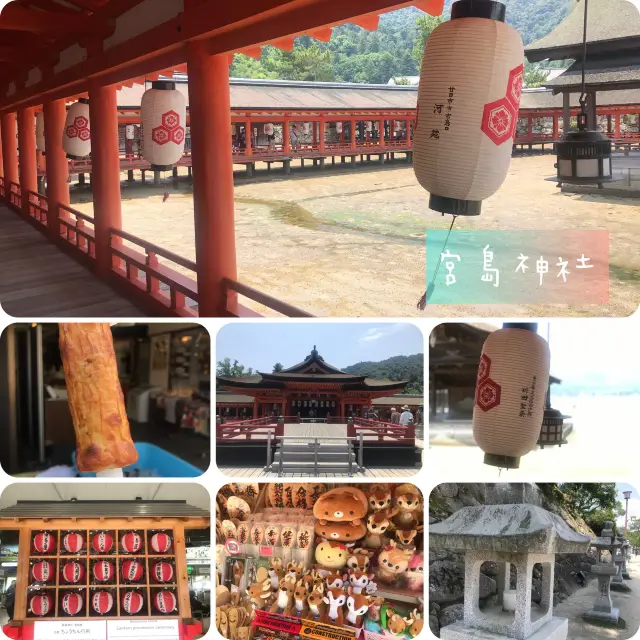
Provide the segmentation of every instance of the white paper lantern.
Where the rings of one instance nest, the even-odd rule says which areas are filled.
[[[303,123],[302,128],[304,134],[306,135],[310,133],[310,127],[309,123]]]
[[[414,170],[419,183],[431,194],[429,207],[439,212],[460,215],[480,215],[482,201],[497,191],[507,175],[517,123],[524,69],[523,64],[524,54],[522,41],[517,31],[504,22],[505,8],[501,2],[475,2],[462,0],[453,4],[451,20],[438,26],[428,38],[422,63],[414,135]]]
[[[68,107],[63,134],[62,145],[69,159],[78,159],[86,157],[91,152],[91,141],[89,107],[89,100],[85,98],[80,98],[77,102]]]
[[[143,136],[143,155],[151,164],[152,170],[168,170],[181,159],[184,151],[186,119],[186,101],[184,95],[179,91],[175,89],[175,81],[154,81],[151,88],[144,93],[141,100],[141,117]]]
[[[274,131],[274,125],[270,123],[266,123],[264,126],[264,134],[269,136],[273,135]]]
[[[125,125],[125,138],[128,140],[133,140],[135,137],[135,129],[134,125],[130,124],[126,124],[128,125]]]
[[[549,378],[550,355],[548,344],[541,336],[529,330],[516,328],[503,328],[490,334],[484,343],[477,378],[473,417],[473,432],[475,441],[485,453],[485,463],[506,468],[518,468],[520,457],[533,450],[536,446],[542,423]]]
[[[343,129],[343,123],[341,122],[337,122],[336,125],[336,132],[338,133],[342,133]]]
[[[394,121],[394,131],[398,132],[399,131],[401,130],[401,125],[400,121]]]
[[[44,119],[44,114],[42,110],[36,114],[36,146],[38,150],[44,153],[46,151],[45,142]]]
[[[372,121],[367,121],[366,124],[366,131],[368,132],[372,132],[373,130],[373,125]]]

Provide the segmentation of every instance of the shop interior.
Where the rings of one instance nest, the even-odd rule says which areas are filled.
[[[201,325],[184,323],[119,323],[111,326],[120,384],[124,397],[132,437],[138,452],[138,462],[131,468],[125,469],[125,476],[196,477],[208,468],[210,459],[210,336]],[[0,337],[0,373],[6,372],[6,381],[0,376],[0,431],[7,445],[0,453],[0,460],[5,471],[13,475],[30,475],[75,476],[80,474],[74,466],[75,437],[59,343],[58,323],[11,324]]]
[[[412,484],[276,483],[231,483],[222,487],[216,497],[216,627],[223,637],[235,640],[247,638],[350,638],[417,637],[424,626],[424,502],[419,489]]]
[[[124,556],[125,531],[108,531],[112,538],[112,547],[98,553],[94,531],[89,532],[78,550],[67,550],[67,531],[55,530],[55,522],[70,514],[70,509],[85,510],[100,497],[117,493],[119,501],[107,501],[104,507],[101,527],[107,530],[111,527],[109,514],[120,508],[139,513],[150,512],[160,504],[200,511],[208,516],[210,506],[208,490],[197,484],[152,484],[148,483],[124,484],[66,483],[22,484],[8,486],[0,497],[0,628],[20,617],[16,609],[16,591],[24,587],[18,576],[27,581],[26,619],[32,621],[76,618],[109,619],[115,615],[118,598],[113,598],[111,611],[98,612],[95,594],[98,590],[114,594],[126,588],[141,594],[143,606],[138,614],[125,612],[122,597],[118,610],[121,618],[158,615],[150,600],[161,588],[154,580],[155,560],[171,565],[175,576],[179,552],[172,544],[164,556],[153,556],[151,532],[142,529],[143,547],[135,553]],[[211,561],[211,528],[207,527],[189,528],[190,518],[184,517],[184,547],[188,580],[189,616],[201,624],[203,636],[210,627]],[[36,531],[31,532],[28,575],[20,568],[20,531],[5,527],[4,510],[16,506],[19,500],[23,509],[37,510],[41,504],[42,515],[51,518],[53,546],[49,551],[39,550]],[[130,560],[139,560],[144,566],[141,579],[124,581],[121,571],[107,579],[101,576],[96,565],[102,561],[120,569]],[[82,605],[77,613],[69,613],[61,598],[68,593],[80,595]],[[34,598],[49,593],[51,605],[49,612],[39,612]],[[48,577],[42,575],[42,564],[58,563],[58,571]],[[164,532],[170,531],[166,518],[156,517],[154,527]],[[80,575],[72,576],[64,567],[78,563],[83,567]],[[175,611],[166,611],[167,617],[182,615],[182,602],[175,602]],[[136,516],[128,518],[130,530],[136,530]],[[75,526],[81,530],[87,521],[79,517]],[[164,584],[163,589],[179,595],[178,590]]]

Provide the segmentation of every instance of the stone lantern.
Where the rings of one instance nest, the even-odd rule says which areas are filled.
[[[479,637],[490,640],[508,637],[520,640],[563,640],[568,634],[568,619],[553,617],[553,594],[555,553],[586,553],[591,538],[574,531],[558,516],[532,504],[506,504],[462,508],[443,522],[432,525],[429,530],[430,548],[464,552],[465,563],[464,610],[463,620],[441,628],[442,640],[465,640]],[[484,562],[498,563],[498,603],[479,610],[480,569]],[[531,605],[533,568],[536,563],[542,564],[542,596],[539,610]],[[517,572],[515,590],[510,589],[512,564]]]
[[[628,572],[627,565],[627,560],[631,560],[631,545],[628,539],[623,538],[623,570],[622,577],[627,580],[630,580],[631,578]]]
[[[625,542],[624,537],[619,536],[615,538],[617,544],[612,555],[614,564],[618,569],[617,574],[612,577],[611,584],[611,588],[616,591],[630,592],[630,588],[624,583],[625,574],[629,580],[629,576],[626,565],[626,550],[624,546]]]
[[[605,521],[601,536],[592,541],[591,545],[597,552],[597,564],[592,566],[591,571],[598,579],[598,593],[595,600],[593,609],[584,614],[584,619],[617,624],[619,620],[619,609],[613,606],[610,593],[612,580],[619,573],[619,568],[614,561],[617,549],[622,545],[613,535],[613,522]],[[607,550],[611,555],[611,562],[604,562],[602,554]]]

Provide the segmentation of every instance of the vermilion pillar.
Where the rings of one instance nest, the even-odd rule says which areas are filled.
[[[22,197],[22,209],[24,213],[28,213],[30,197],[29,192],[37,192],[37,163],[35,129],[35,111],[33,107],[20,109],[18,112],[18,133],[19,155],[19,173]]]
[[[558,114],[554,113],[552,117],[553,123],[553,138],[555,142],[558,139],[559,135],[559,121]]]
[[[532,139],[533,135],[533,129],[532,116],[528,114],[527,119],[527,137],[528,139]]]
[[[58,209],[60,205],[69,206],[70,202],[68,179],[68,161],[62,145],[62,136],[65,124],[66,112],[65,100],[48,101],[43,104],[46,157],[46,177],[47,183],[46,192],[49,202],[49,210],[47,216],[49,233],[53,239],[58,239],[60,235],[58,219],[67,217],[63,210]]]
[[[253,134],[251,121],[247,120],[245,124],[245,145],[246,147],[245,152],[247,156],[253,155],[253,151],[252,138]]]
[[[385,140],[385,123],[384,119],[380,119],[382,120],[379,120],[379,140],[380,146],[384,146]]]
[[[9,182],[18,182],[18,166],[16,114],[14,113],[3,114],[1,121],[3,160],[5,187],[6,194],[9,190]]]
[[[283,151],[285,155],[289,154],[291,150],[290,135],[290,121],[286,119],[283,123]]]
[[[621,135],[621,115],[620,113],[616,113],[614,117],[615,117],[615,130],[614,135],[615,133],[615,139],[620,139]]]
[[[318,147],[320,152],[325,152],[325,121],[322,119],[319,123],[318,136]]]
[[[351,121],[350,119],[350,141],[351,149],[355,149],[356,147],[356,122],[353,118]]]
[[[112,266],[110,247],[110,228],[121,229],[122,223],[120,185],[120,171],[117,103],[115,85],[103,86],[92,85],[89,90],[92,171],[91,180],[93,194],[96,261],[96,268],[99,276],[105,278],[110,274]]]
[[[237,280],[234,211],[234,191],[231,147],[228,142],[228,130],[231,117],[229,81],[229,55],[210,56],[203,42],[189,42],[187,52],[187,59],[189,74],[189,100],[191,117],[194,209],[199,301],[200,316],[227,316],[226,288],[223,283],[224,278]]]
[[[2,129],[0,125],[0,177],[4,176],[3,156],[2,143]]]

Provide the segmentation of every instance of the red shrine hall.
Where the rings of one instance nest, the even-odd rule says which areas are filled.
[[[227,392],[253,397],[253,418],[272,416],[298,417],[302,419],[319,419],[337,422],[350,417],[366,417],[375,399],[401,394],[408,381],[397,381],[374,379],[363,375],[349,374],[327,363],[315,347],[302,362],[281,371],[272,373],[260,373],[246,377],[230,377],[218,376],[217,381]],[[219,415],[225,416],[225,395],[218,396]],[[399,397],[397,409],[403,405]]]

